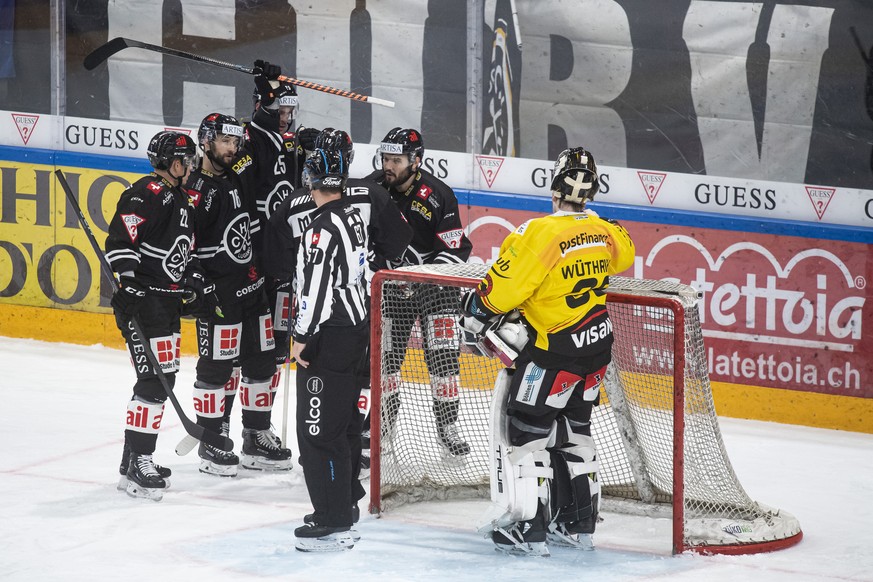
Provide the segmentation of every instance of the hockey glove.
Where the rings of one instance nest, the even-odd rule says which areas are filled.
[[[459,326],[464,332],[464,343],[472,347],[474,352],[499,358],[505,366],[511,367],[529,341],[529,336],[527,328],[521,320],[521,313],[516,309],[504,314],[492,315],[480,308],[477,301],[475,292],[469,292],[462,299],[462,315],[459,320]]]
[[[298,130],[298,141],[299,143],[307,153],[315,150],[315,141],[317,136],[321,133],[318,129],[307,127],[300,127]]]
[[[182,315],[210,321],[223,316],[214,283],[207,283],[200,273],[194,273],[186,278],[183,294]]]
[[[259,96],[259,102],[262,107],[268,107],[273,104],[275,97],[274,90],[270,83],[270,80],[276,80],[281,73],[281,68],[262,60],[256,60],[254,64],[253,71],[255,74],[255,83],[257,92]]]
[[[258,59],[254,63],[253,72],[257,75],[263,75],[268,80],[277,80],[281,73],[281,67],[277,65],[269,63],[268,61]]]
[[[120,277],[120,286],[116,291],[110,300],[110,304],[117,314],[129,319],[136,315],[146,294],[146,288],[136,280],[133,276],[127,275]]]

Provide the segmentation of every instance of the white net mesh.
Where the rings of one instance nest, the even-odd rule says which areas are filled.
[[[592,433],[597,443],[604,508],[648,515],[671,515],[682,523],[674,540],[674,551],[688,549],[740,553],[773,549],[794,543],[801,536],[799,523],[791,516],[751,501],[736,477],[725,450],[712,397],[697,306],[699,299],[695,289],[681,284],[613,277],[608,292],[608,305],[615,335],[612,360],[592,421]],[[372,485],[373,497],[383,510],[394,504],[426,499],[489,495],[489,405],[495,379],[502,366],[499,360],[472,353],[459,339],[458,321],[461,292],[476,285],[488,269],[483,264],[421,266],[380,273],[382,296],[373,313],[373,326],[382,330],[377,370],[381,381],[381,450],[377,452],[381,479]],[[451,422],[457,427],[457,438],[442,442],[440,426]],[[675,415],[676,398],[684,396],[684,415]],[[681,451],[681,459],[674,459],[674,432]],[[680,479],[674,482],[676,465],[685,467]],[[682,502],[674,505],[674,491]],[[468,444],[469,452],[459,445],[458,441]],[[380,391],[374,382],[374,399]]]

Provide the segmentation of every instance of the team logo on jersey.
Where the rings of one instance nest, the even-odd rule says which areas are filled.
[[[132,242],[136,242],[138,235],[138,226],[146,221],[145,219],[135,214],[122,214],[120,217]]]
[[[416,192],[416,196],[423,200],[427,200],[432,191],[432,189],[426,185],[422,185],[420,189]]]
[[[460,248],[463,237],[463,229],[454,229],[447,231],[437,233],[438,237],[442,240],[447,247],[451,249],[456,249]]]
[[[173,282],[177,282],[181,280],[189,260],[192,247],[192,240],[187,236],[182,235],[178,237],[162,261],[162,266],[165,272]]]
[[[267,218],[270,218],[272,214],[284,200],[288,198],[296,188],[287,180],[283,180],[276,184],[267,196],[265,200],[259,200],[257,203],[259,211],[264,213]]]
[[[226,228],[223,237],[223,242],[226,250],[231,259],[240,264],[248,263],[251,259],[252,255],[252,246],[250,234],[250,225],[248,213],[240,213]]]
[[[160,193],[163,187],[162,186],[159,182],[150,182],[147,186],[147,188],[151,191],[156,194]]]

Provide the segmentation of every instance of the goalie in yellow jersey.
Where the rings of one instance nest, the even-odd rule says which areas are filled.
[[[554,214],[526,221],[503,241],[499,257],[475,290],[464,297],[461,327],[480,339],[480,345],[503,360],[508,369],[501,371],[496,382],[491,411],[491,493],[493,513],[480,531],[490,536],[498,549],[507,553],[542,556],[550,554],[546,542],[593,550],[592,536],[598,517],[599,493],[597,452],[590,428],[591,410],[599,401],[599,388],[611,359],[612,327],[606,307],[605,291],[610,276],[622,272],[634,263],[635,246],[626,230],[616,222],[602,219],[584,207],[599,191],[599,178],[593,156],[583,148],[570,148],[558,155],[551,187]]]

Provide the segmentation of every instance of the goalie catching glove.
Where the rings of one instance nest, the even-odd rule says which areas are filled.
[[[462,299],[462,315],[459,321],[459,325],[464,332],[465,343],[476,347],[481,354],[499,358],[505,366],[511,367],[529,341],[529,334],[527,328],[522,321],[520,312],[516,309],[506,313],[494,315],[490,315],[477,305],[475,290],[465,295]]]

